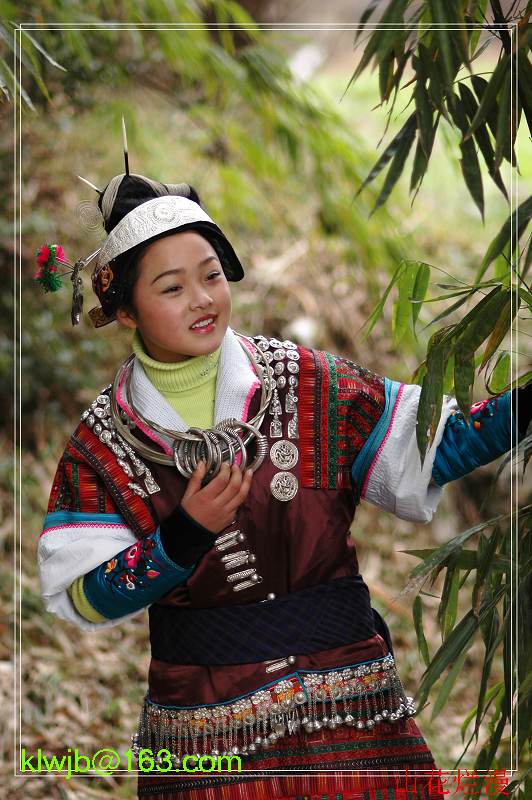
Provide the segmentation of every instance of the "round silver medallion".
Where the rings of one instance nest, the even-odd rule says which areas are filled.
[[[296,477],[292,473],[283,471],[275,474],[270,483],[270,488],[273,495],[278,500],[286,502],[292,499],[296,494],[298,490],[298,482]]]
[[[298,386],[298,378],[294,375],[290,375],[288,379],[288,382],[290,386],[294,387],[294,388]]]
[[[277,362],[274,367],[274,371],[276,375],[277,375],[281,374],[284,370],[284,363],[282,362]]]
[[[292,359],[290,360],[296,361],[300,359],[299,351],[298,353],[297,350],[289,350],[286,354],[287,358]]]
[[[109,397],[106,395],[98,395],[97,399],[97,403],[104,406],[109,405],[110,401]]]
[[[273,356],[273,357],[276,361],[280,361],[284,359],[286,354],[285,350],[281,348],[279,348],[274,351]]]
[[[266,351],[269,347],[269,345],[268,341],[261,339],[261,340],[257,342],[257,345],[262,351]]]
[[[280,469],[285,470],[293,468],[298,463],[298,449],[293,443],[284,439],[274,443],[271,448],[270,453],[270,457],[274,465]]]
[[[269,341],[270,346],[274,348],[278,348],[282,347],[282,342],[275,338],[271,338]]]
[[[287,349],[297,349],[297,345],[293,342],[289,340],[284,340],[281,345]]]
[[[287,366],[288,371],[292,373],[298,373],[299,371],[299,364],[295,361],[288,361]]]
[[[166,205],[162,205],[151,209],[151,214],[154,219],[159,222],[163,222],[163,223],[176,221],[176,225],[178,225],[180,220],[180,215],[178,211],[174,208],[170,206]]]
[[[265,351],[264,353],[264,357],[267,362],[270,363],[273,359],[273,354],[269,351]]]
[[[286,377],[283,375],[279,375],[276,382],[278,388],[284,388],[286,385]]]

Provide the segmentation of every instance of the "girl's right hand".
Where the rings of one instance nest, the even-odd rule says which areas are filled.
[[[231,467],[225,462],[218,473],[206,486],[202,487],[201,483],[205,473],[206,465],[204,461],[200,461],[196,469],[191,476],[181,502],[183,508],[189,516],[202,526],[213,533],[218,533],[226,528],[233,522],[237,508],[242,504],[248,495],[253,474],[252,469],[247,469],[243,475],[235,463]]]

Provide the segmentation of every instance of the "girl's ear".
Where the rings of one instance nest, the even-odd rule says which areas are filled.
[[[120,307],[116,312],[116,318],[119,323],[120,324],[126,327],[135,330],[138,326],[138,325],[133,315],[123,307]]]

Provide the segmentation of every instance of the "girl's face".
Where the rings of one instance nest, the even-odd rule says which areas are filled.
[[[210,243],[195,231],[186,231],[164,237],[150,244],[139,260],[137,278],[133,291],[134,312],[122,308],[117,311],[117,318],[121,324],[132,329],[138,328],[148,354],[156,360],[170,363],[213,352],[220,346],[230,321],[231,309],[230,289],[216,252]]]

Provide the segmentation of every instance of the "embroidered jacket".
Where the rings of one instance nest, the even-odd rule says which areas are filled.
[[[150,633],[154,653],[150,667],[148,703],[166,709],[235,707],[243,699],[289,687],[294,697],[309,690],[304,675],[338,671],[371,662],[377,671],[388,669],[389,645],[382,627],[362,639],[341,639],[325,649],[284,653],[282,658],[225,662],[214,657],[217,642],[207,641],[193,664],[179,638],[184,612],[197,613],[250,606],[298,595],[318,586],[337,585],[359,576],[355,549],[348,532],[361,497],[407,520],[429,522],[441,497],[441,485],[468,466],[466,451],[455,465],[448,418],[459,418],[455,400],[445,398],[437,434],[422,467],[414,434],[420,387],[391,381],[338,356],[262,337],[247,339],[228,329],[221,350],[215,405],[215,424],[226,418],[250,419],[260,407],[260,382],[240,344],[265,351],[278,386],[261,427],[271,454],[255,473],[249,494],[232,525],[216,537],[215,544],[196,565],[181,566],[163,551],[159,525],[170,518],[185,491],[185,482],[174,468],[141,462],[114,434],[108,415],[108,393],[99,396],[70,439],[55,476],[39,551],[42,587],[46,608],[86,629],[113,625],[150,604]],[[114,617],[95,625],[78,615],[67,590],[74,580],[108,561],[105,570],[116,597]],[[130,389],[140,412],[162,426],[183,431],[188,427],[147,379],[141,365],[135,361]],[[139,438],[149,438],[164,451],[171,454],[171,441],[145,428],[120,395],[119,402]],[[510,416],[499,417],[499,446],[509,448]],[[172,654],[164,653],[164,634],[172,624],[173,616],[181,621],[172,631]],[[226,630],[218,634],[237,643],[241,633]],[[476,409],[489,426],[491,408]],[[113,610],[99,605],[95,592],[94,605],[105,617]],[[488,449],[488,461],[500,453]],[[295,448],[273,448],[287,442]]]

